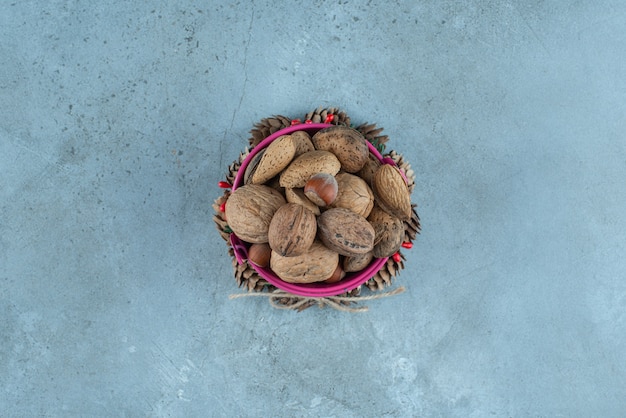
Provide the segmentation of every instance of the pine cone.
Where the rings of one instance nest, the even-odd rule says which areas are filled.
[[[240,265],[236,260],[232,247],[229,247],[228,253],[232,258],[232,263],[235,277],[238,287],[244,287],[249,291],[262,291],[264,287],[269,286],[268,282],[264,279],[245,261]]]
[[[366,140],[367,140],[378,149],[379,152],[383,153],[386,145],[385,145],[388,140],[388,136],[384,135],[379,135],[383,130],[383,128],[376,128],[376,124],[369,124],[365,123],[356,127],[355,129],[363,134]]]
[[[360,296],[361,292],[362,286],[358,286],[358,287],[350,291],[345,294],[347,296],[352,296],[357,297],[355,296]]]
[[[421,228],[419,216],[416,211],[416,206],[414,203],[412,206],[412,216],[410,220],[404,222],[405,230],[405,237],[404,242],[413,242],[416,238],[417,234],[420,234]]]
[[[225,214],[221,211],[222,206],[226,201],[230,195],[230,191],[226,190],[223,195],[215,200],[213,204],[213,208],[215,213],[213,218],[219,233],[224,240],[228,242],[230,233],[232,232],[228,226],[225,218]],[[238,160],[234,161],[229,167],[228,173],[226,175],[226,182],[231,185],[234,184],[234,181],[242,162],[249,153],[247,147],[240,155]]]
[[[387,286],[391,285],[394,277],[404,268],[404,261],[405,257],[399,252],[401,259],[399,262],[395,262],[391,256],[386,263],[372,278],[368,280],[365,284],[370,290],[374,291],[379,290],[383,290]]]
[[[339,125],[350,126],[350,118],[345,112],[338,108],[334,107],[324,108],[321,106],[316,109],[306,114],[304,118],[304,122],[309,120],[313,123],[330,123],[334,125]],[[328,121],[329,115],[333,115],[332,120]]]
[[[228,190],[224,195],[216,199],[213,204],[213,208],[215,213],[213,217],[214,222],[219,233],[222,238],[223,239],[228,242],[230,233],[231,232],[229,228],[223,212],[220,209],[227,199],[229,195]]]
[[[277,131],[291,125],[291,120],[284,116],[280,115],[275,115],[275,116],[263,119],[253,126],[255,127],[250,131],[252,137],[248,139],[251,147],[252,148],[259,144],[261,141]]]
[[[228,173],[226,175],[226,181],[231,185],[233,185],[239,169],[243,161],[248,155],[251,151],[246,147],[243,152],[240,154],[239,158],[230,165],[228,169]]]

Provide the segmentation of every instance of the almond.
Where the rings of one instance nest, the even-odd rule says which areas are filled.
[[[362,134],[356,130],[345,126],[333,126],[318,131],[311,139],[316,149],[329,151],[336,155],[341,164],[341,169],[350,173],[356,173],[364,166],[368,159],[369,151],[366,140]]]
[[[307,152],[315,150],[315,148],[308,133],[304,131],[294,131],[291,135],[296,146],[296,152],[295,156],[301,155]]]
[[[290,135],[284,135],[277,138],[269,144],[259,161],[251,176],[251,182],[254,184],[263,184],[280,173],[283,169],[287,167],[294,157],[296,153],[296,145],[293,139]]]
[[[339,171],[341,164],[335,155],[327,151],[319,150],[314,150],[303,154],[295,158],[280,175],[280,186],[287,188],[303,188],[311,176],[318,173],[326,173],[334,175]]]
[[[261,149],[249,162],[244,173],[244,184],[252,184],[252,176],[256,170],[261,159],[266,149]]]
[[[383,164],[376,170],[372,184],[372,188],[376,199],[376,203],[385,211],[403,221],[408,221],[412,215],[412,210],[410,198],[410,192],[404,179],[398,168],[389,164]]]

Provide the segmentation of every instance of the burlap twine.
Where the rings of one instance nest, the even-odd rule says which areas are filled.
[[[300,311],[316,304],[321,308],[328,306],[339,311],[350,312],[364,312],[370,309],[366,306],[353,307],[342,304],[341,302],[348,302],[353,303],[373,300],[393,296],[404,292],[405,288],[401,286],[391,291],[367,296],[340,296],[318,297],[305,297],[297,296],[279,289],[273,291],[268,293],[248,293],[230,294],[229,299],[234,299],[248,297],[267,297],[271,306],[277,309],[291,309]],[[289,304],[282,303],[286,299],[296,299],[295,303]]]

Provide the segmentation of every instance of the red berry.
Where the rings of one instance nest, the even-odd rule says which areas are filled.
[[[224,202],[220,204],[219,208],[220,212],[225,212],[226,202]]]
[[[397,253],[393,254],[392,258],[394,262],[399,263],[401,260],[401,256],[399,252],[395,252]]]
[[[334,114],[328,114],[324,122],[324,123],[329,124],[334,120]]]
[[[220,181],[219,180],[218,185],[220,188],[229,189],[232,187],[231,184],[225,181]]]
[[[403,242],[402,245],[403,248],[407,249],[411,249],[413,246],[412,242]]]
[[[312,120],[308,119],[303,123],[308,124],[312,124]]]
[[[301,120],[299,119],[294,119],[292,120],[291,121],[291,126],[297,125],[301,123]]]

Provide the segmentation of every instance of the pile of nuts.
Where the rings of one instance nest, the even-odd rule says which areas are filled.
[[[366,140],[357,130],[343,126],[332,126],[319,131],[311,137],[304,131],[297,131],[277,138],[253,157],[244,173],[242,185],[233,191],[226,202],[225,213],[229,226],[238,238],[250,244],[248,251],[248,261],[260,267],[269,268],[283,281],[292,283],[337,282],[349,272],[357,272],[367,267],[374,258],[390,257],[398,251],[404,239],[404,222],[412,217],[410,193],[403,175],[395,165],[381,163],[377,157],[370,153]]]

